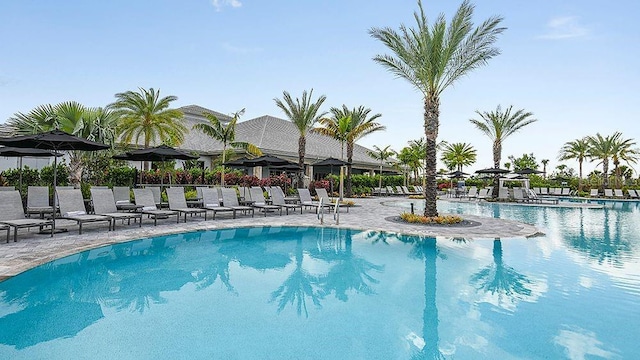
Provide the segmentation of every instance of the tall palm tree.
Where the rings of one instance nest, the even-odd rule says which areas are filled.
[[[303,183],[304,161],[306,149],[306,135],[313,127],[318,120],[326,115],[326,112],[320,112],[320,108],[326,99],[326,96],[322,95],[315,101],[312,101],[313,88],[309,93],[305,90],[302,95],[302,99],[298,98],[294,101],[291,96],[287,91],[283,91],[283,100],[276,98],[274,100],[276,104],[296,127],[300,134],[298,142],[298,152],[299,160],[298,164],[301,169],[298,175],[299,187]]]
[[[545,179],[546,177],[547,171],[546,173],[547,166],[550,160],[548,159],[543,159],[544,160],[541,160],[542,165],[543,163],[543,175]]]
[[[414,151],[409,147],[404,147],[399,153],[398,151],[397,157],[398,161],[410,171],[413,172],[414,178],[416,180],[418,176],[417,172],[421,165],[421,157]],[[407,180],[405,177],[405,185],[407,185]]]
[[[495,111],[487,112],[483,112],[475,111],[480,116],[481,120],[473,119],[469,121],[476,126],[476,128],[489,137],[493,142],[493,153],[494,167],[499,169],[502,152],[502,145],[505,139],[521,129],[537,120],[532,118],[533,114],[520,109],[512,113],[512,105],[503,112],[499,104]],[[493,197],[498,197],[498,190],[499,174],[495,174],[493,192]]]
[[[599,161],[598,164],[602,164],[603,168],[602,176],[603,178],[603,187],[606,188],[609,186],[609,175],[608,177],[609,169],[609,160],[613,157],[615,148],[614,144],[618,141],[621,136],[621,133],[617,132],[609,136],[602,136],[599,132],[594,136],[589,136],[587,140],[589,144],[588,157],[591,161]]]
[[[581,191],[582,189],[583,161],[587,158],[589,148],[589,144],[587,138],[582,138],[572,141],[566,142],[561,149],[558,158],[560,161],[574,159],[578,161],[579,165],[579,181],[578,190]]]
[[[620,187],[620,179],[621,175],[620,162],[623,161],[630,165],[633,163],[636,163],[640,154],[640,150],[634,147],[637,143],[631,139],[624,139],[620,136],[614,142],[613,147],[612,162],[614,166],[614,173],[616,181],[617,186]]]
[[[400,26],[399,32],[389,28],[372,28],[369,32],[372,37],[382,42],[395,55],[376,55],[373,60],[380,64],[396,76],[405,79],[421,92],[424,98],[424,125],[426,141],[426,159],[425,216],[437,216],[436,200],[437,194],[436,171],[437,164],[436,149],[439,124],[439,115],[440,97],[443,91],[462,77],[485,64],[500,53],[499,49],[493,46],[498,37],[505,29],[499,26],[502,21],[502,17],[491,17],[474,29],[472,21],[474,6],[465,0],[447,26],[444,15],[440,15],[430,28],[423,9],[422,2],[418,0],[419,11],[413,13],[417,27],[408,29],[404,24]]]
[[[382,149],[375,145],[373,145],[374,151],[367,151],[367,154],[373,158],[380,161],[379,188],[380,190],[382,186],[382,176],[383,166],[384,162],[396,154],[391,148],[390,150],[390,145],[388,145]]]
[[[329,136],[341,141],[342,147],[346,142],[347,148],[347,167],[346,196],[351,198],[352,192],[352,183],[351,179],[352,169],[352,160],[355,142],[365,136],[377,131],[385,130],[386,127],[374,121],[382,115],[376,114],[369,116],[371,109],[360,106],[356,108],[350,109],[344,104],[341,108],[331,107],[332,118],[324,118],[319,120],[323,127],[313,129],[313,131]]]
[[[251,154],[260,156],[262,153],[260,149],[256,145],[246,142],[235,141],[236,131],[236,125],[240,116],[244,113],[245,109],[243,109],[233,114],[234,115],[230,121],[225,125],[214,115],[205,111],[202,115],[209,120],[209,123],[199,123],[194,125],[191,129],[196,129],[201,131],[208,136],[215,140],[223,143],[221,177],[221,185],[225,186],[225,178],[224,180],[225,171],[224,164],[226,161],[227,146],[236,149],[242,149]]]
[[[139,92],[128,91],[115,94],[116,100],[111,106],[120,117],[120,122],[118,126],[118,132],[123,142],[129,143],[133,141],[137,144],[141,137],[144,148],[148,148],[152,142],[170,143],[176,145],[181,144],[188,129],[179,121],[185,115],[179,110],[169,108],[172,102],[177,100],[177,96],[160,97],[160,90],[138,88]]]
[[[463,166],[469,166],[475,163],[477,158],[477,153],[471,144],[465,143],[457,143],[449,144],[447,143],[444,147],[442,154],[441,159],[447,167],[452,167],[459,171],[463,171]]]

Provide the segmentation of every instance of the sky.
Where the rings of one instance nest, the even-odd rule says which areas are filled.
[[[19,111],[25,113],[40,105],[74,100],[88,106],[105,106],[113,101],[116,93],[143,88],[160,89],[162,96],[177,95],[176,107],[194,104],[227,114],[246,108],[242,121],[265,115],[286,118],[274,101],[286,91],[298,98],[305,89],[327,97],[323,110],[334,106],[365,107],[383,115],[379,120],[388,130],[367,136],[357,143],[367,147],[388,145],[398,151],[423,135],[423,97],[406,80],[398,79],[371,59],[376,55],[391,52],[368,34],[369,28],[414,26],[415,0],[336,0],[314,1],[278,0],[135,0],[88,1],[2,0],[0,4],[0,123]],[[640,71],[638,65],[640,30],[635,21],[640,9],[638,1],[546,0],[533,1],[487,0],[475,2],[474,24],[478,24],[491,16],[501,16],[506,30],[495,43],[502,53],[446,89],[441,96],[439,140],[470,143],[478,152],[478,161],[465,172],[493,166],[491,141],[468,121],[482,112],[495,110],[498,105],[532,112],[537,120],[503,142],[502,164],[509,156],[533,153],[537,160],[550,159],[548,172],[559,164],[558,153],[564,142],[599,133],[607,135],[620,130],[625,138],[640,139],[640,107],[636,106],[640,93]],[[449,20],[461,2],[424,0],[423,5],[430,21],[442,13]],[[577,170],[577,162],[565,160],[564,164]],[[597,164],[587,163],[585,174]]]

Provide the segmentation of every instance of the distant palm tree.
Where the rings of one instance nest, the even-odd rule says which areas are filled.
[[[417,155],[410,147],[405,147],[397,154],[397,158],[400,163],[401,164],[414,174],[414,179],[417,179],[418,175],[417,174],[418,169],[421,167],[421,160],[422,158]],[[405,177],[405,185],[407,185],[407,180]]]
[[[546,173],[547,166],[550,160],[548,159],[543,159],[544,160],[541,160],[542,165],[543,163],[543,175],[545,179],[546,177],[546,175],[547,171]]]
[[[609,171],[609,160],[614,156],[615,144],[621,136],[621,133],[617,132],[609,136],[602,136],[599,132],[594,136],[589,136],[587,140],[589,144],[588,157],[591,161],[599,161],[598,164],[602,164],[603,168],[602,176],[603,180],[603,187],[606,188],[609,186],[609,179],[608,175]]]
[[[616,140],[613,145],[612,162],[614,166],[614,173],[616,181],[617,186],[620,187],[620,178],[622,174],[620,167],[620,162],[623,161],[630,165],[637,162],[640,151],[639,149],[634,147],[637,143],[631,139],[623,139],[620,135]]]
[[[260,156],[262,153],[258,147],[248,142],[241,142],[235,141],[236,131],[236,125],[239,118],[244,112],[246,110],[242,109],[234,114],[231,120],[225,125],[214,115],[205,111],[202,115],[209,120],[209,123],[202,123],[196,124],[191,128],[199,130],[213,139],[223,143],[221,176],[221,186],[225,186],[225,178],[224,180],[225,171],[224,164],[226,160],[227,147],[244,150],[251,154]]]
[[[318,120],[326,115],[326,112],[320,112],[320,108],[326,99],[326,96],[322,95],[313,103],[312,98],[313,88],[308,94],[306,90],[302,93],[302,99],[297,98],[293,100],[290,94],[286,91],[283,92],[283,100],[276,98],[274,100],[276,104],[286,115],[299,131],[298,150],[299,161],[298,164],[301,169],[298,175],[298,184],[302,187],[304,168],[304,161],[306,149],[306,135],[313,127]]]
[[[175,145],[181,144],[188,129],[179,121],[185,115],[179,110],[170,108],[171,103],[178,98],[173,96],[160,97],[160,90],[138,88],[140,92],[129,91],[115,94],[117,101],[110,105],[121,119],[117,129],[123,143],[139,142],[141,137],[144,148],[148,148],[152,142],[169,143]]]
[[[489,60],[500,53],[499,49],[493,46],[498,36],[506,29],[499,26],[502,21],[502,17],[490,17],[474,30],[472,21],[474,6],[465,0],[447,26],[444,15],[440,15],[430,27],[423,9],[422,2],[418,0],[419,11],[414,12],[416,28],[408,28],[404,25],[400,26],[399,32],[389,28],[373,28],[369,30],[370,35],[384,44],[395,55],[376,55],[373,60],[380,64],[396,76],[405,79],[421,92],[424,98],[424,128],[426,140],[426,157],[425,216],[437,216],[436,198],[437,194],[436,171],[437,164],[436,149],[439,124],[440,96],[444,90],[472,71],[486,64]]]
[[[475,111],[480,116],[481,120],[473,119],[469,121],[476,126],[476,128],[489,137],[493,142],[493,153],[494,167],[499,169],[502,153],[502,145],[504,140],[527,125],[528,125],[538,120],[532,118],[533,114],[530,112],[526,112],[522,109],[516,111],[512,113],[512,105],[503,112],[499,104],[495,111],[485,112]],[[499,174],[496,174],[494,179],[493,198],[498,196],[498,185]]]
[[[471,144],[465,143],[445,144],[443,149],[441,159],[445,164],[449,168],[453,168],[459,171],[463,171],[463,166],[469,166],[475,163],[477,157],[477,153]]]
[[[579,165],[579,181],[578,190],[581,191],[582,187],[583,163],[585,159],[587,159],[589,148],[589,143],[587,138],[583,138],[565,143],[561,149],[558,158],[560,161],[574,159],[578,161]]]
[[[333,116],[329,118],[325,117],[318,120],[319,127],[312,128],[311,131],[312,132],[327,136],[337,140],[341,143],[341,155],[340,159],[344,161],[344,147],[347,140],[349,129],[351,122],[351,116],[333,113],[333,107],[332,110]]]
[[[383,166],[384,162],[396,154],[395,151],[391,150],[389,145],[381,149],[377,145],[373,145],[374,151],[367,151],[367,154],[373,158],[380,161],[379,188],[380,190],[382,186],[382,178]]]

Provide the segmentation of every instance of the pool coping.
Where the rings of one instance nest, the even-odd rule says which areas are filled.
[[[443,238],[488,239],[503,238],[524,238],[539,235],[541,231],[533,225],[510,220],[464,215],[465,219],[480,222],[480,227],[447,227],[391,222],[383,219],[399,214],[401,210],[396,207],[383,205],[390,200],[379,198],[354,199],[359,206],[350,208],[348,213],[343,209],[340,214],[340,224],[336,225],[332,213],[324,214],[325,225],[321,225],[316,214],[309,210],[301,215],[300,213],[279,216],[273,214],[265,217],[257,213],[254,218],[240,216],[236,219],[218,216],[215,220],[190,219],[187,223],[177,223],[171,218],[155,227],[147,219],[141,228],[134,225],[119,225],[116,231],[109,231],[98,225],[85,227],[85,234],[78,235],[75,225],[68,234],[57,234],[53,237],[23,233],[19,234],[19,242],[0,243],[0,282],[32,268],[60,258],[100,247],[141,239],[189,232],[246,227],[281,226],[294,226],[345,228],[364,231],[377,231],[386,233]],[[397,198],[399,202],[407,198]]]

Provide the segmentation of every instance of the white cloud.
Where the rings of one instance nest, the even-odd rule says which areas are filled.
[[[578,18],[573,16],[566,16],[562,17],[556,17],[549,20],[546,25],[547,32],[538,38],[545,39],[556,40],[574,38],[583,37],[589,35],[589,30],[578,22]]]
[[[221,11],[223,7],[228,6],[230,6],[234,8],[238,8],[242,6],[242,3],[238,0],[211,0],[213,6],[215,7],[216,11]]]

